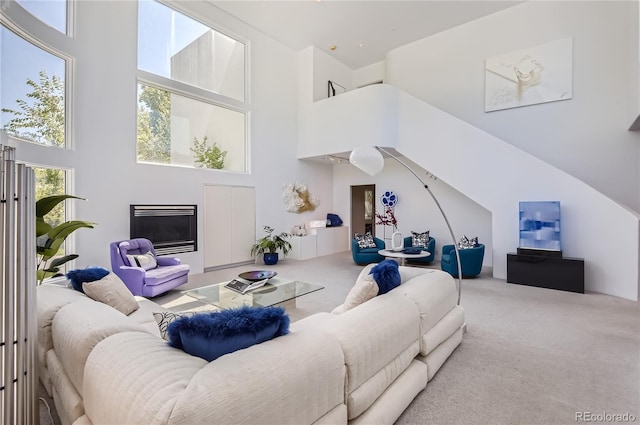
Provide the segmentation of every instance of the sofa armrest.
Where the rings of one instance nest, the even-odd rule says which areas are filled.
[[[175,257],[164,257],[160,256],[156,258],[158,266],[166,266],[179,265],[181,264],[181,260],[179,258]]]

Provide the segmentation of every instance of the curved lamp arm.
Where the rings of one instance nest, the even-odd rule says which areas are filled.
[[[460,305],[462,282],[462,273],[460,256],[455,236],[448,219],[439,202],[428,186],[419,176],[415,171],[399,158],[387,150],[377,146],[371,147],[357,148],[352,151],[350,158],[350,163],[354,165],[371,176],[378,174],[382,169],[384,165],[384,159],[381,153],[385,153],[406,168],[410,173],[416,177],[427,191],[435,203],[444,219],[448,229],[452,238],[457,261],[458,275],[458,297],[457,304]]]

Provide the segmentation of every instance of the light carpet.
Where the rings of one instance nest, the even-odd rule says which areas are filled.
[[[465,309],[467,328],[463,341],[425,389],[421,392],[398,420],[396,425],[451,424],[515,425],[576,424],[576,415],[586,412],[596,415],[632,414],[640,424],[640,303],[600,294],[578,294],[512,284],[491,277],[491,270],[484,270],[478,278],[464,279],[461,304]],[[259,264],[223,269],[191,276],[188,284],[153,300],[171,310],[209,310],[211,306],[182,294],[183,290],[230,280],[241,272],[267,268],[278,272],[280,276],[322,285],[325,289],[282,303],[293,322],[316,312],[329,311],[342,303],[362,267],[354,265],[349,252],[302,261],[286,260],[269,267]]]

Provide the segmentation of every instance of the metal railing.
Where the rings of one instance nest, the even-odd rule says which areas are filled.
[[[0,145],[0,233],[1,237],[0,248],[0,399],[0,423],[8,425],[30,425],[39,423],[38,400],[38,382],[36,350],[37,330],[36,305],[35,246],[35,176],[33,170],[23,164],[15,164],[15,148]]]

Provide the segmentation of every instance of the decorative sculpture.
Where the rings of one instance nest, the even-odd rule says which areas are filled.
[[[298,182],[293,182],[295,183],[283,185],[283,199],[288,212],[300,213],[308,211],[314,211],[319,204],[319,200],[311,195],[306,185]]]

